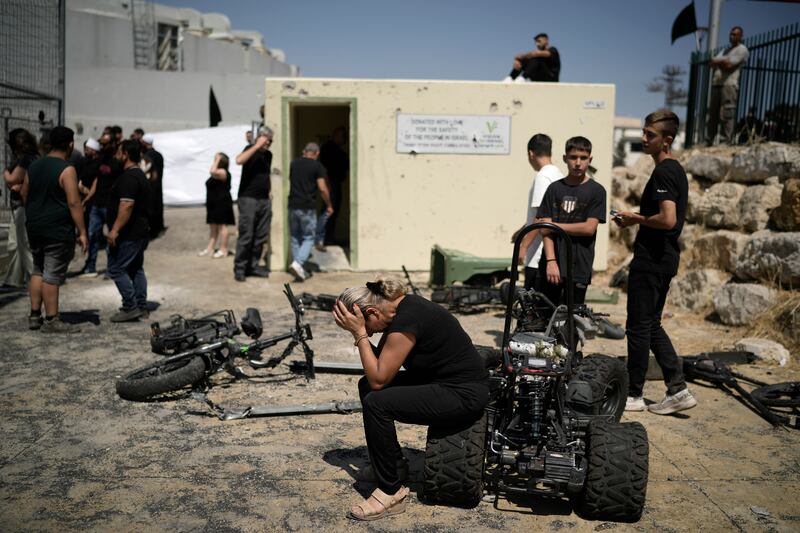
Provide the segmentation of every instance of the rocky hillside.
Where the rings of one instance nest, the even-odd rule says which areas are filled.
[[[747,326],[758,336],[782,342],[791,348],[800,348],[800,146],[775,143],[766,143],[747,147],[718,147],[687,150],[678,156],[689,176],[690,189],[686,223],[681,237],[682,257],[681,273],[673,280],[668,303],[687,311],[703,313],[728,325]],[[637,209],[641,193],[653,167],[652,158],[642,157],[632,168],[616,167],[613,171],[611,207],[618,210]],[[611,235],[626,256],[618,254],[621,270],[611,282],[625,288],[625,271],[636,230],[632,228],[621,230],[612,224]],[[789,354],[772,346],[785,360]]]

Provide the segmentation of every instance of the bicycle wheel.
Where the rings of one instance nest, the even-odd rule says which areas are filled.
[[[168,362],[160,362],[135,370],[116,382],[116,391],[120,397],[127,400],[138,401],[145,400],[157,395],[176,390],[195,383],[204,377],[206,369],[202,357],[192,357]]]

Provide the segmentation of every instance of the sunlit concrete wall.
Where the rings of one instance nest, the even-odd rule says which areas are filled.
[[[331,105],[340,102],[352,106],[350,139],[351,167],[351,222],[352,266],[358,270],[399,269],[401,265],[420,270],[428,270],[431,245],[436,244],[485,257],[512,257],[511,235],[525,220],[528,192],[534,172],[527,162],[527,142],[534,133],[545,133],[553,137],[553,160],[565,171],[562,159],[565,140],[576,135],[586,136],[593,142],[593,166],[597,168],[595,178],[610,194],[615,86],[599,84],[508,84],[492,82],[336,79],[272,78],[266,79],[267,124],[277,132],[272,148],[274,193],[283,195],[284,202],[275,201],[272,234],[274,266],[285,265],[285,197],[288,192],[288,164],[299,148],[291,146],[291,107],[297,105]],[[409,154],[396,152],[397,113],[449,115],[503,115],[511,117],[510,155]],[[605,270],[608,246],[608,225],[599,226],[594,269]]]

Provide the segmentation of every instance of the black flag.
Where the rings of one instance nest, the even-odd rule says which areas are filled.
[[[212,88],[210,88],[209,101],[209,111],[210,127],[216,127],[222,121],[222,117],[220,109],[218,104]]]
[[[671,35],[672,41],[672,45],[680,37],[696,32],[698,28],[697,27],[694,2],[692,2],[682,10],[673,23]]]

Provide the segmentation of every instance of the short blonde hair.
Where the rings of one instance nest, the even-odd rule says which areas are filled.
[[[357,304],[362,311],[368,307],[382,307],[388,302],[393,301],[407,293],[406,283],[396,278],[379,276],[374,282],[370,282],[363,286],[347,288],[339,295],[338,300],[342,301],[351,312],[354,308]]]

